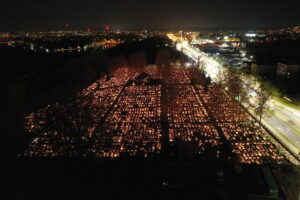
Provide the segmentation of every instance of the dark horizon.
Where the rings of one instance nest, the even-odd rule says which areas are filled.
[[[154,0],[150,1],[146,0],[141,1],[135,0],[131,0],[123,1],[119,0],[101,1],[90,0],[85,2],[78,0],[61,0],[43,1],[29,0],[25,2],[16,0],[2,0],[0,3],[0,18],[1,24],[0,31],[35,31],[60,30],[64,28],[64,24],[70,24],[70,29],[83,29],[92,28],[96,30],[101,30],[106,24],[110,25],[113,29],[129,30],[136,29],[187,29],[191,28],[208,29],[231,29],[232,27],[241,29],[256,28],[277,28],[289,26],[296,26],[300,24],[300,17],[297,12],[300,8],[300,2],[296,0],[289,0],[282,2],[278,2],[267,0],[240,1],[234,0],[224,1],[218,0],[210,1],[206,0],[198,1],[194,0],[180,1],[175,1],[167,0],[163,1]]]

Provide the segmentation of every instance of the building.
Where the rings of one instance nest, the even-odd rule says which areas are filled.
[[[198,32],[190,32],[189,34],[188,32],[188,37],[192,40],[199,40],[199,37],[200,33]]]
[[[276,70],[276,65],[270,64],[264,64],[252,63],[251,68],[251,72],[254,74],[264,75],[275,74]]]
[[[277,66],[277,75],[280,76],[288,78],[295,77],[297,77],[299,74],[300,69],[300,65],[294,64],[278,63]]]

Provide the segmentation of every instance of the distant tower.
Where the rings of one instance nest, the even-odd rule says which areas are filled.
[[[65,30],[69,30],[70,25],[68,24],[64,24]]]
[[[110,31],[111,27],[109,25],[105,25],[105,31]]]

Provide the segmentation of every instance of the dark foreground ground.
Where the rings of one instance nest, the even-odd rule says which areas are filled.
[[[269,193],[266,185],[265,180],[260,178],[260,166],[248,165],[241,166],[241,170],[236,170],[237,166],[227,163],[219,163],[209,160],[180,161],[168,160],[161,158],[150,159],[138,158],[128,158],[124,159],[113,160],[93,159],[46,159],[18,160],[18,168],[15,174],[16,180],[10,190],[10,195],[8,199],[98,199],[206,199],[238,199],[236,200],[248,199],[248,194],[257,194],[261,195]]]

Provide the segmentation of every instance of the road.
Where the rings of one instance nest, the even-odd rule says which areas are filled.
[[[268,117],[268,122],[274,127],[280,131],[284,136],[288,138],[289,141],[299,147],[300,147],[300,134],[298,133],[287,125],[287,124],[275,115],[274,117],[274,115],[269,118]]]
[[[288,111],[283,109],[279,109],[274,112],[274,113],[277,117],[278,118],[282,120],[287,125],[292,128],[299,133],[299,137],[300,135],[300,119],[296,116]]]
[[[268,102],[272,106],[270,107],[276,108],[274,114],[270,117],[263,119],[264,123],[269,123],[265,126],[271,126],[280,133],[282,141],[286,142],[286,147],[293,146],[292,150],[295,154],[299,154],[300,150],[300,111],[286,106],[275,100],[272,100]],[[189,45],[187,41],[172,34],[166,35],[172,40],[177,42],[177,49],[181,51],[192,59],[196,62],[200,61],[205,72],[210,76],[212,80],[217,80],[218,74],[223,72],[225,68],[215,60],[205,54],[205,53],[198,50]]]

